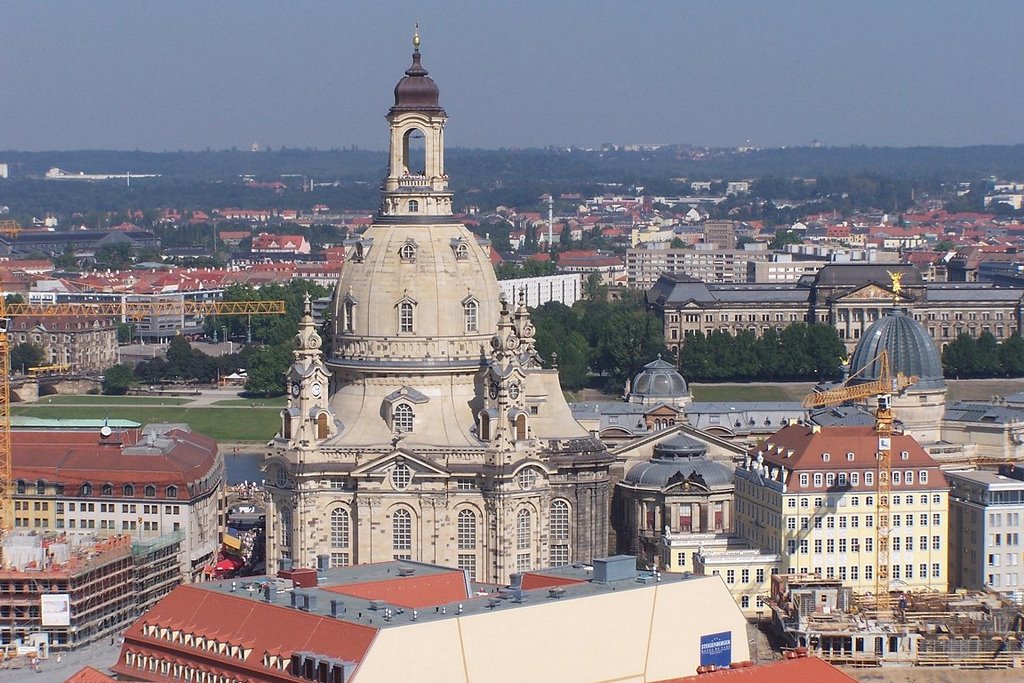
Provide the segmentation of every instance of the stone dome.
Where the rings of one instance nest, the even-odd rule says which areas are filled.
[[[694,480],[701,479],[708,488],[713,488],[731,485],[733,481],[733,469],[726,464],[708,459],[706,455],[706,445],[685,435],[679,435],[656,446],[654,456],[650,462],[641,463],[631,468],[624,478],[624,482],[633,486],[647,488],[663,488],[674,478]]]
[[[631,398],[661,398],[668,399],[686,397],[689,392],[685,381],[673,365],[661,359],[660,354],[658,359],[645,365],[641,371],[634,377],[631,386]]]
[[[923,326],[902,311],[892,309],[869,327],[863,334],[854,351],[850,365],[851,384],[855,384],[877,380],[880,374],[880,361],[878,357],[882,350],[888,350],[891,372],[917,376],[918,380],[909,390],[931,390],[944,388],[945,384],[939,350]]]
[[[433,79],[429,77],[427,70],[421,65],[419,49],[416,49],[413,54],[413,61],[411,67],[405,71],[405,76],[399,81],[394,90],[395,102],[392,112],[397,110],[442,111],[439,102],[439,88]]]

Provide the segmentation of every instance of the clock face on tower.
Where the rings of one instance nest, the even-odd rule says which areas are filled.
[[[311,392],[314,397],[320,397],[322,389],[320,383],[314,383],[311,388]]]
[[[300,384],[297,382],[293,382],[291,385],[291,395],[296,398],[299,396],[300,390]]]

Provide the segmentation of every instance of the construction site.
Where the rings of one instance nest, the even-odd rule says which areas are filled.
[[[181,534],[171,534],[146,542],[133,541],[128,535],[100,539],[92,537],[14,533],[7,535],[3,543],[4,566],[0,573],[0,642],[8,656],[47,658],[52,651],[67,651],[117,633],[181,582],[178,556],[181,551]]]
[[[834,664],[856,667],[912,666],[917,667],[951,667],[967,669],[1004,669],[1024,667],[1024,609],[995,592],[915,593],[891,593],[891,607],[883,611],[873,596],[856,594],[839,581],[801,574],[780,574],[772,577],[770,606],[772,628],[785,647],[806,647],[810,653]]]

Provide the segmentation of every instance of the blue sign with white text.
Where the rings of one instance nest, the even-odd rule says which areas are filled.
[[[727,666],[731,665],[731,631],[724,632],[706,635],[702,635],[700,639],[700,665],[704,666],[708,665]]]

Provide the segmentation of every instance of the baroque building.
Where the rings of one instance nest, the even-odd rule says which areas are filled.
[[[308,303],[296,339],[295,360],[287,375],[291,397],[264,463],[270,497],[267,534],[268,561],[282,566],[323,567],[395,560],[414,560],[461,568],[476,580],[507,583],[514,572],[591,560],[608,551],[611,456],[573,417],[562,395],[556,368],[542,368],[534,346],[534,329],[522,294],[514,302],[502,297],[486,249],[454,216],[444,161],[444,127],[448,116],[439,104],[439,89],[422,66],[417,37],[411,66],[395,88],[394,105],[386,116],[390,129],[390,162],[375,223],[350,241],[336,291],[327,349]]]

